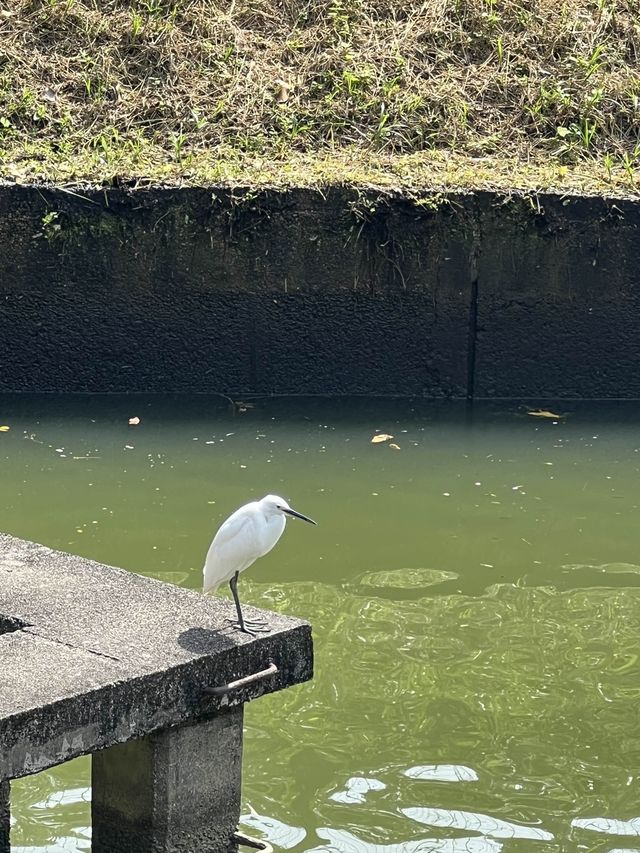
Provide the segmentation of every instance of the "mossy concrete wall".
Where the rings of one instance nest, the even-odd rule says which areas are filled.
[[[180,391],[243,394],[363,394],[449,396],[640,397],[640,206],[630,201],[552,196],[428,193],[414,199],[337,188],[321,193],[309,189],[284,192],[209,188],[158,188],[60,189],[0,185],[0,391]]]

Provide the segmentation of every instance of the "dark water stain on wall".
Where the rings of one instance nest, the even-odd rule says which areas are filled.
[[[629,201],[551,196],[425,193],[414,198],[349,189],[276,191],[209,188],[64,189],[0,186],[0,391],[84,391],[219,392],[229,394],[364,394],[438,396],[640,397],[639,205]]]

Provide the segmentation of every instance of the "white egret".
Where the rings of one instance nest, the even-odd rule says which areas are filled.
[[[219,528],[209,548],[203,569],[204,583],[204,592],[214,591],[223,583],[228,581],[235,603],[240,631],[254,635],[250,628],[260,629],[265,623],[249,622],[243,618],[237,591],[238,576],[260,557],[268,553],[275,545],[284,531],[287,516],[297,518],[312,524],[316,522],[291,508],[283,498],[275,495],[267,495],[259,501],[250,502],[236,510]]]

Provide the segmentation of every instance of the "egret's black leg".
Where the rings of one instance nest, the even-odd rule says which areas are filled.
[[[239,574],[237,571],[229,582],[230,587],[236,608],[238,620],[237,624],[240,630],[251,635],[255,636],[256,631],[260,632],[269,631],[267,622],[263,620],[259,621],[253,621],[245,620],[243,616],[237,590],[237,585]]]
[[[234,600],[236,608],[239,626],[241,631],[251,634],[254,633],[246,628],[237,591],[237,583],[240,572],[236,572],[229,582],[229,584]]]

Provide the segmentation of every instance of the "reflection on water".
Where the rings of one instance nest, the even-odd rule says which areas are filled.
[[[391,844],[378,844],[363,841],[350,832],[343,830],[335,830],[323,827],[317,830],[317,835],[328,843],[311,848],[314,853],[321,851],[336,851],[336,853],[496,853],[502,849],[502,845],[491,838],[465,837],[450,839],[427,838]]]
[[[426,780],[427,781],[442,781],[461,782],[478,781],[478,777],[475,771],[471,768],[460,765],[437,764],[439,765],[428,765],[412,767],[404,771],[404,775],[410,778]]]
[[[271,401],[234,417],[212,400],[3,400],[0,451],[3,464],[2,527],[10,532],[189,587],[199,588],[202,559],[218,522],[246,500],[273,491],[293,500],[320,523],[313,538],[292,522],[275,550],[242,577],[243,600],[306,617],[315,625],[316,675],[312,682],[247,706],[243,828],[282,849],[394,853],[595,849],[608,851],[639,822],[640,608],[640,470],[640,409],[632,406],[575,405],[564,422],[528,418],[515,406],[475,407],[472,418],[457,404]],[[20,851],[89,850],[88,759],[13,784],[13,842]],[[391,434],[400,451],[369,442],[376,430]]]
[[[48,771],[30,779],[12,782],[11,798],[12,838],[12,853],[89,853],[91,845],[90,810],[90,790],[87,786],[89,771],[89,759],[80,759],[60,768]],[[74,787],[73,782],[81,778],[85,785]]]
[[[307,834],[305,828],[291,826],[272,817],[260,815],[249,805],[249,812],[240,816],[243,827],[248,827],[252,830],[258,830],[263,838],[271,844],[283,849],[291,849],[305,840]]]
[[[330,795],[330,799],[336,802],[352,804],[357,803],[364,803],[368,792],[382,790],[386,788],[385,784],[379,780],[373,778],[357,777],[352,777],[346,781],[344,790],[337,791]]]
[[[547,831],[533,827],[520,825],[475,812],[421,807],[402,809],[402,813],[412,820],[434,827],[445,827],[451,829],[476,832],[484,836],[495,838],[523,838],[542,841],[553,840],[553,835]]]
[[[611,835],[626,836],[640,836],[640,816],[626,821],[604,818],[593,818],[583,819],[575,818],[572,822],[572,826],[584,829]]]

